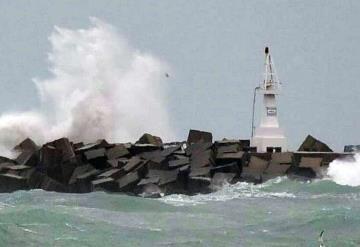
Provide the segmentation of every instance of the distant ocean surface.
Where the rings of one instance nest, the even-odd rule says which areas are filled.
[[[354,187],[339,185],[330,180],[321,180],[310,182],[291,181],[286,178],[278,178],[259,185],[240,183],[225,186],[218,191],[210,194],[190,196],[178,195],[167,196],[160,199],[147,199],[123,195],[100,192],[85,194],[67,194],[48,192],[39,190],[23,191],[7,194],[0,194],[0,246],[167,246],[319,246],[318,239],[319,233],[325,229],[324,240],[326,246],[360,246],[360,187]]]

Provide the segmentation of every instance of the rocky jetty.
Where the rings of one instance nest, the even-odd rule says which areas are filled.
[[[70,193],[85,193],[96,191],[118,192],[147,197],[157,197],[168,194],[177,193],[187,194],[206,193],[213,191],[225,183],[234,183],[241,181],[260,183],[278,176],[288,176],[295,179],[312,179],[321,177],[328,164],[336,158],[351,158],[353,153],[335,153],[325,144],[311,136],[307,137],[297,152],[269,153],[257,153],[255,149],[250,146],[250,140],[223,140],[213,142],[212,133],[195,130],[190,130],[187,141],[170,143],[163,143],[160,137],[145,133],[136,143],[109,143],[105,140],[99,140],[94,143],[87,144],[81,143],[72,143],[68,138],[62,138],[45,144],[39,147],[29,137],[13,149],[19,154],[16,159],[0,157],[0,192],[10,192],[18,190],[39,189]]]

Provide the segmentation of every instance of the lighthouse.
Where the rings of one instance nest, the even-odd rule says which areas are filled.
[[[277,152],[286,151],[287,147],[287,142],[284,131],[280,128],[278,118],[278,111],[276,99],[280,92],[280,86],[281,86],[276,73],[274,64],[271,57],[270,52],[268,47],[265,48],[265,66],[264,79],[262,83],[255,89],[254,96],[254,104],[255,106],[255,102],[256,90],[263,96],[263,101],[261,118],[260,125],[254,129],[254,124],[252,127],[252,131],[251,146],[256,147],[258,152]],[[253,114],[254,112],[254,107],[253,108]]]

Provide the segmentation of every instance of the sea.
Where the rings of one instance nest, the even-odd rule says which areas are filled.
[[[180,195],[170,195],[157,199],[149,199],[119,194],[96,192],[85,194],[67,194],[34,190],[0,194],[0,246],[137,246],[312,246],[320,246],[320,242],[326,246],[360,246],[360,186],[332,177],[310,181],[295,181],[282,176],[258,185],[242,182],[223,186],[212,193],[192,196]],[[318,235],[324,231],[321,241]]]

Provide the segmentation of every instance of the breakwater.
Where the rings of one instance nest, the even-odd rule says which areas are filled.
[[[190,130],[187,140],[182,142],[162,143],[161,138],[146,133],[135,143],[109,143],[105,140],[99,140],[91,144],[75,143],[66,138],[58,139],[40,146],[28,138],[13,148],[19,155],[14,159],[0,157],[0,192],[10,192],[18,190],[41,189],[48,191],[75,193],[85,193],[96,191],[118,192],[147,197],[158,197],[171,194],[185,194],[189,195],[212,192],[226,183],[235,183],[241,181],[257,184],[279,176],[287,176],[292,179],[308,180],[322,177],[330,162],[336,159],[353,159],[353,153],[335,153],[325,144],[311,136],[307,137],[297,152],[265,153],[259,153],[250,146],[249,140],[223,140],[213,142],[211,133],[197,130]]]

